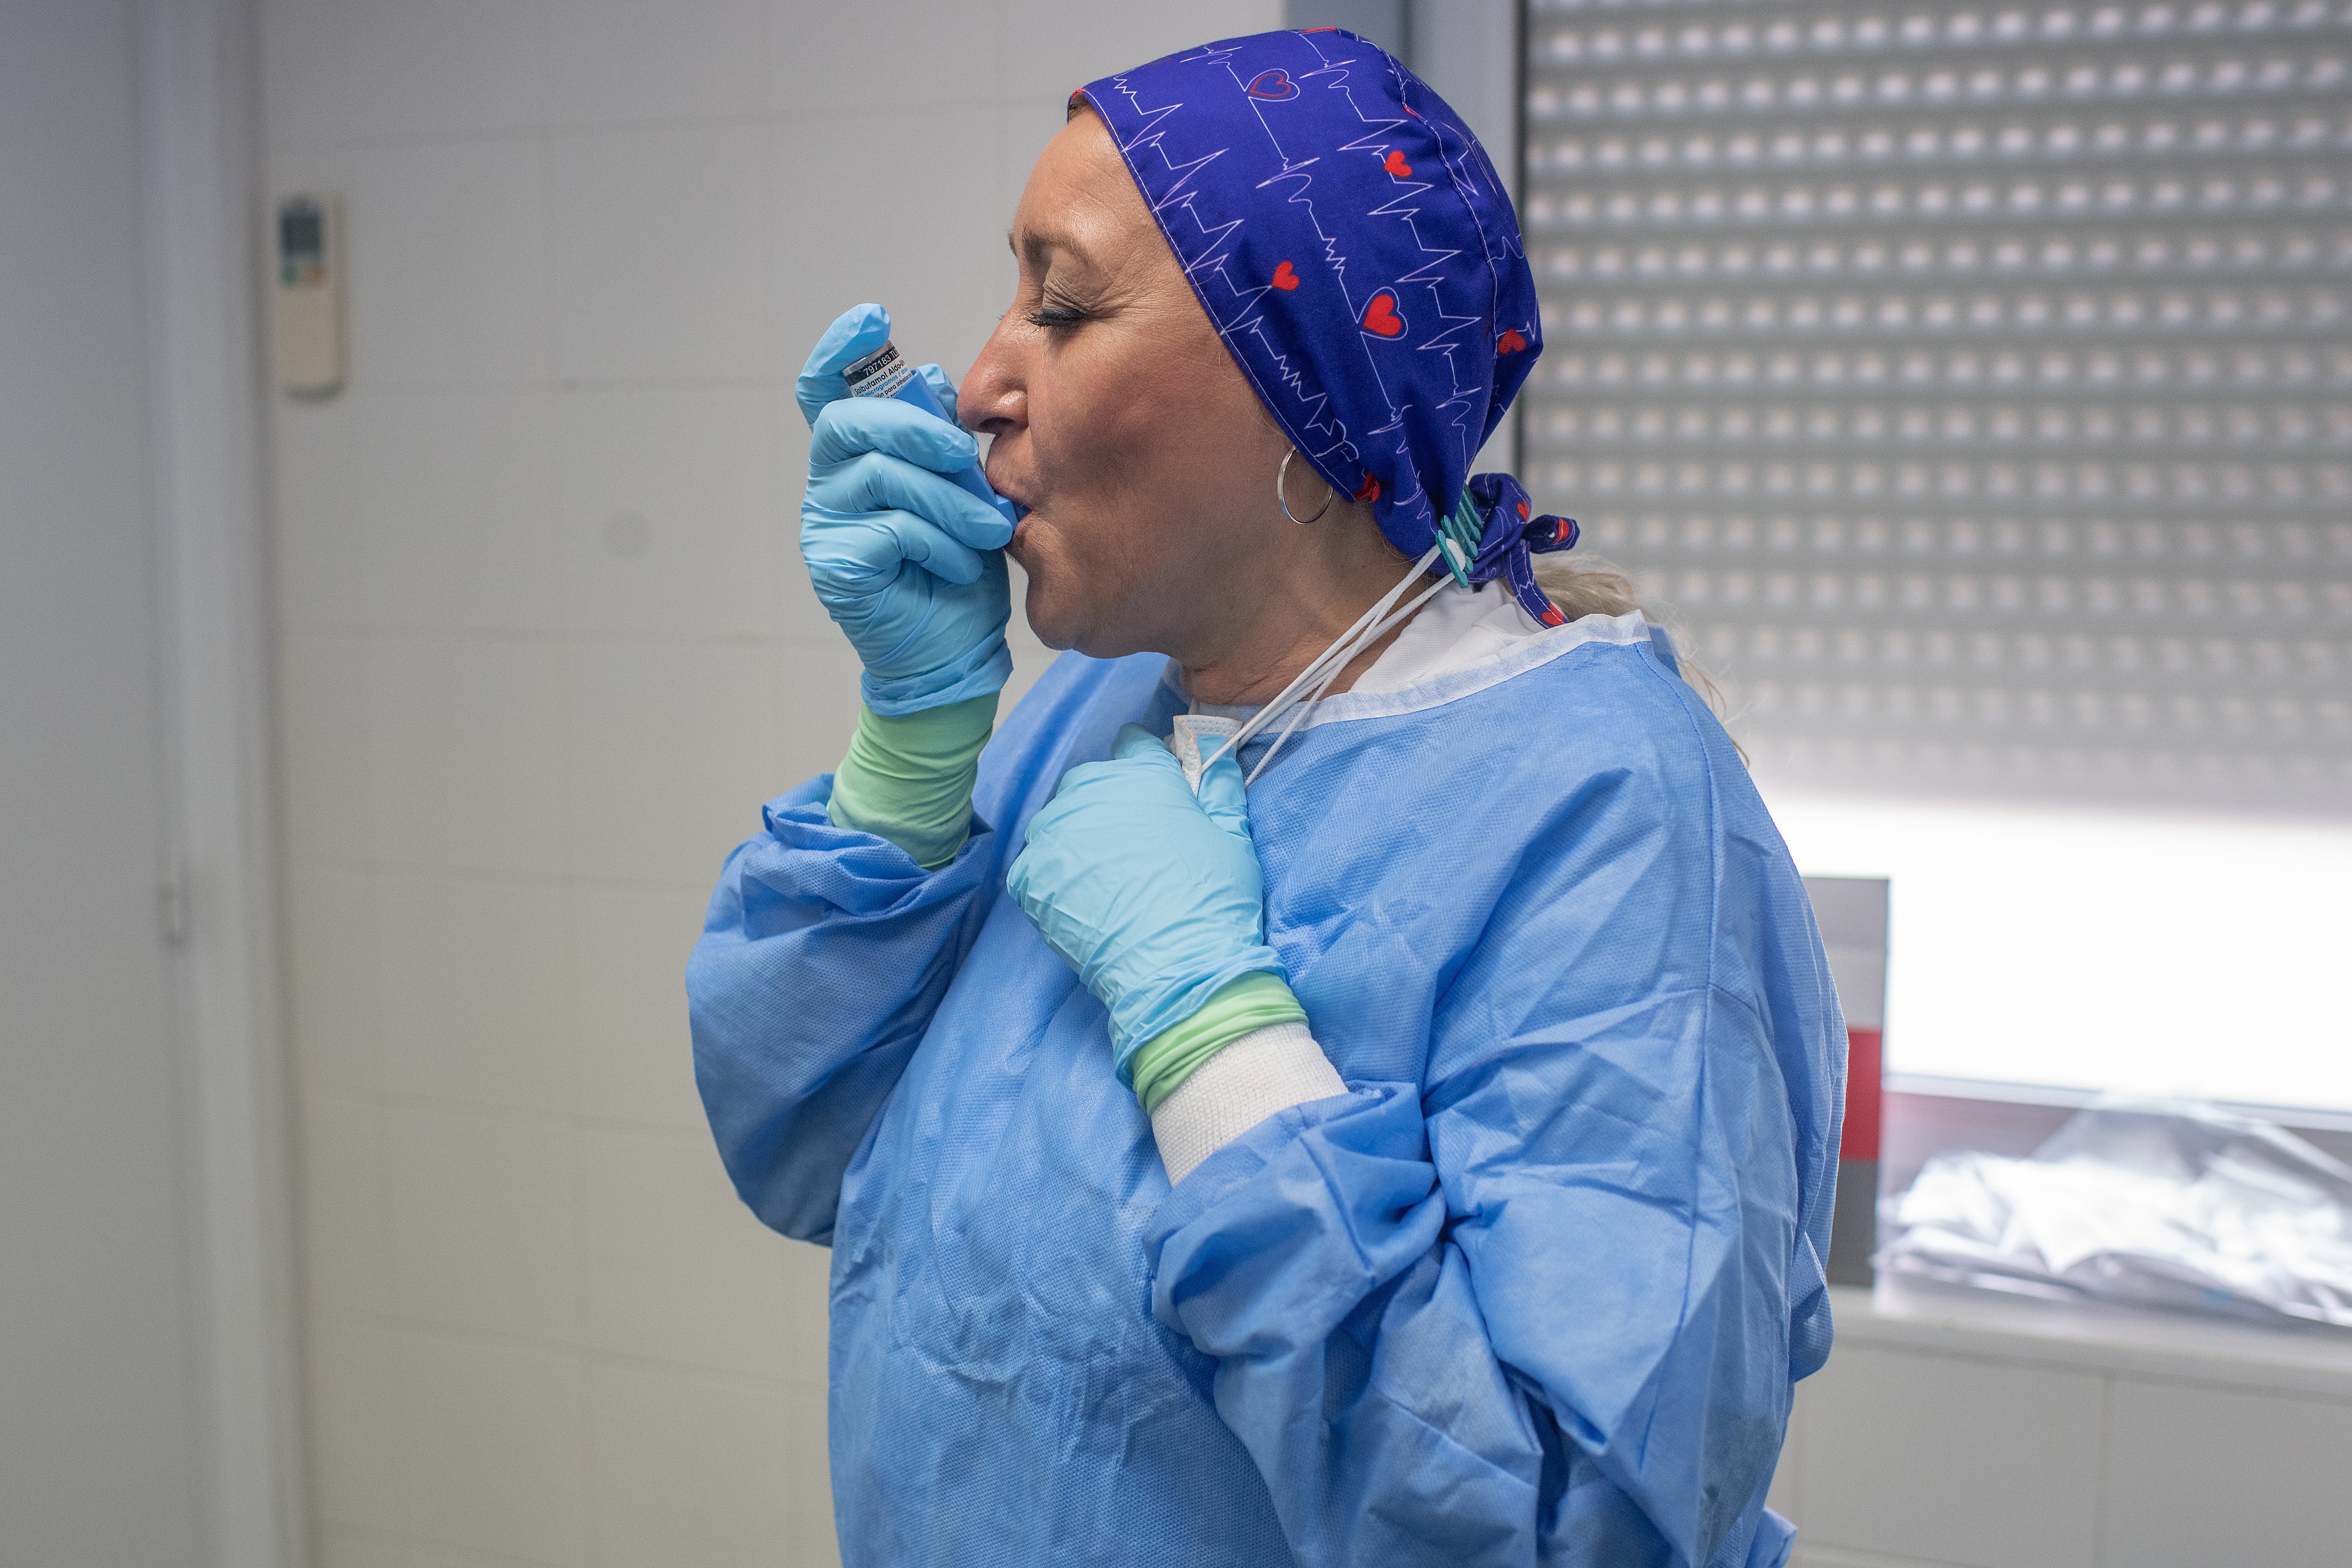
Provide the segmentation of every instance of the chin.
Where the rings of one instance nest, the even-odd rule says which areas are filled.
[[[1113,660],[1142,650],[1131,637],[1108,636],[1098,616],[1090,616],[1083,601],[1067,591],[1067,584],[1056,584],[1054,575],[1031,574],[1024,595],[1024,612],[1033,633],[1046,647],[1058,651],[1074,650],[1094,658]]]
[[[1034,531],[1025,522],[1008,551],[1023,569],[1026,579],[1022,609],[1033,633],[1046,647],[1059,651],[1074,649],[1095,658],[1118,658],[1139,651],[1130,614],[1123,614],[1115,595],[1106,604],[1105,584],[1074,563],[1065,541],[1049,527]]]
[[[1017,531],[1007,552],[1022,568],[1025,580],[1022,610],[1034,635],[1047,647],[1060,652],[1079,647],[1087,640],[1087,618],[1083,613],[1083,599],[1060,540],[1053,536],[1050,526],[1035,527],[1036,515],[1033,510]]]
[[[1047,647],[1060,652],[1076,647],[1079,632],[1066,610],[1034,565],[1023,563],[1028,574],[1024,598],[1024,615],[1034,635]]]

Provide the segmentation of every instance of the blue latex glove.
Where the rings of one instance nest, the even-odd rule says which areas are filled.
[[[977,442],[960,428],[900,400],[842,396],[839,369],[879,344],[863,342],[876,316],[886,337],[888,321],[874,307],[861,307],[835,322],[804,368],[797,389],[805,414],[814,401],[809,479],[802,509],[801,545],[815,593],[862,658],[864,700],[877,714],[897,717],[1003,689],[1013,666],[1003,635],[1011,607],[1003,551],[1013,528],[1002,514],[946,478],[975,463]],[[945,407],[953,408],[953,391],[933,365],[923,368]]]
[[[892,328],[887,309],[871,303],[853,307],[830,324],[809,356],[796,382],[796,399],[806,421],[813,428],[826,405],[849,395],[843,369],[889,342]],[[918,366],[917,374],[926,382],[947,420],[957,420],[957,391],[937,363]]]
[[[1129,1083],[1130,1059],[1142,1045],[1191,1016],[1228,984],[1255,971],[1287,978],[1281,958],[1264,942],[1263,879],[1249,830],[1244,780],[1237,759],[1229,752],[1206,770],[1196,799],[1175,756],[1147,731],[1130,723],[1118,731],[1111,761],[1080,765],[1064,775],[1054,799],[1034,816],[1007,888],[1051,947],[1077,971],[1084,984],[1108,1008],[1118,1076]]]

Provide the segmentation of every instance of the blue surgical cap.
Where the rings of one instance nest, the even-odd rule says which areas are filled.
[[[1072,96],[1099,113],[1211,321],[1292,445],[1339,494],[1369,502],[1387,539],[1418,559],[1452,519],[1474,583],[1502,575],[1531,614],[1550,624],[1560,617],[1533,581],[1529,552],[1568,548],[1577,537],[1572,521],[1533,514],[1526,491],[1509,475],[1468,473],[1474,457],[1500,422],[1542,347],[1538,307],[1515,211],[1483,147],[1454,111],[1402,64],[1354,33],[1324,28],[1265,33],[1206,44],[1090,83]]]

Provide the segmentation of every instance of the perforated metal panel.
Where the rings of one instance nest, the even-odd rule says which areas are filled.
[[[1530,2],[1524,218],[1544,304],[1548,348],[1524,401],[1524,469],[1546,508],[1580,518],[1591,548],[1632,570],[1727,690],[1738,732],[1763,767],[1787,777],[2352,813],[2352,5],[2340,0],[2060,5]]]

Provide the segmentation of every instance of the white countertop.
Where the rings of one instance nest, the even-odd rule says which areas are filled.
[[[2177,1380],[2293,1392],[2352,1400],[2352,1330],[2268,1328],[2130,1307],[2082,1305],[1882,1277],[1875,1289],[1832,1286],[1832,1296],[1837,1342],[2106,1370]]]

